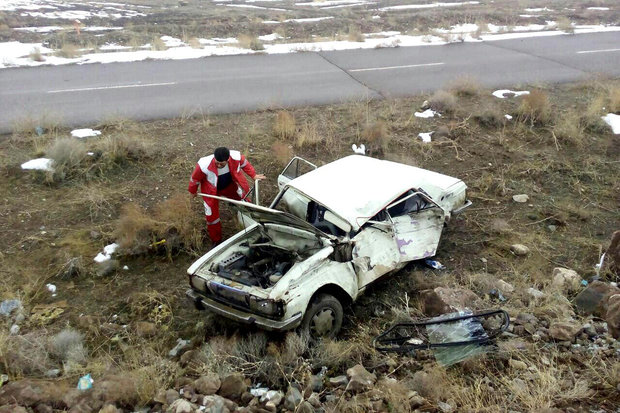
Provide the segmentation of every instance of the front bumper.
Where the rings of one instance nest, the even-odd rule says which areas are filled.
[[[301,311],[290,318],[282,321],[273,320],[254,314],[238,310],[219,302],[206,297],[192,289],[188,289],[185,294],[194,304],[197,308],[209,310],[232,320],[245,324],[252,325],[256,325],[266,330],[273,331],[283,331],[292,329],[296,327],[301,323],[302,317]]]

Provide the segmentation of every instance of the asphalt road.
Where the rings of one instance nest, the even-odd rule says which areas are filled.
[[[462,43],[439,46],[406,47],[326,52],[309,52],[278,55],[252,55],[213,57],[189,60],[140,62],[0,69],[0,133],[10,132],[14,124],[22,119],[46,117],[56,119],[69,126],[87,126],[102,120],[117,116],[142,120],[175,117],[186,115],[238,112],[263,108],[344,102],[349,100],[409,95],[438,89],[452,80],[465,75],[473,76],[486,86],[502,88],[522,84],[566,82],[595,75],[620,76],[620,32],[541,37],[474,43]]]

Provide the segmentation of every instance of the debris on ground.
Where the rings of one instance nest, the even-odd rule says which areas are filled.
[[[82,138],[93,137],[101,135],[101,131],[88,128],[83,128],[85,129],[80,129],[72,130],[71,133],[72,136],[78,138]]]
[[[77,389],[80,390],[87,390],[92,388],[93,386],[94,381],[91,376],[90,374],[87,374],[83,376],[78,380]]]
[[[53,172],[54,170],[53,166],[54,162],[52,159],[46,158],[36,158],[21,164],[21,168],[25,170],[38,170],[50,172]]]
[[[517,96],[526,95],[530,93],[529,91],[514,91],[506,89],[501,89],[503,90],[497,90],[492,93],[492,95],[498,98],[502,99],[510,97]]]
[[[116,243],[112,243],[112,244],[107,245],[103,248],[103,252],[100,252],[94,259],[95,262],[100,263],[107,261],[111,259],[113,254],[115,253],[119,246],[120,245]]]
[[[20,300],[14,299],[7,299],[9,300],[5,300],[0,303],[0,315],[2,315],[6,317],[9,317],[14,310],[21,308],[22,305]]]
[[[445,270],[446,268],[445,266],[438,261],[434,260],[429,258],[430,259],[425,259],[424,263],[429,267],[433,269],[440,270]]]
[[[359,148],[356,144],[352,144],[352,146],[351,146],[354,153],[364,155],[366,154],[366,149],[364,144],[360,144]]]

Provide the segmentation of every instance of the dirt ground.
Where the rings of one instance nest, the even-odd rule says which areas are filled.
[[[526,292],[529,287],[546,290],[554,267],[572,268],[587,280],[592,278],[601,252],[608,246],[612,232],[620,228],[620,137],[599,120],[606,111],[619,111],[619,82],[612,79],[596,79],[578,84],[522,86],[520,90],[541,90],[526,108],[523,97],[494,98],[489,90],[456,84],[446,96],[419,96],[396,100],[355,102],[339,105],[293,109],[284,117],[278,110],[137,123],[120,119],[92,126],[102,131],[102,136],[70,141],[81,151],[93,152],[55,174],[21,171],[20,163],[50,153],[53,143],[70,135],[68,130],[49,124],[41,137],[27,125],[16,125],[15,133],[0,137],[1,196],[0,219],[0,300],[19,298],[29,315],[18,334],[33,343],[34,337],[49,337],[70,326],[85,336],[86,360],[56,379],[73,385],[82,374],[104,375],[111,372],[134,371],[152,366],[160,377],[165,375],[159,367],[178,338],[191,339],[194,347],[217,340],[247,340],[259,333],[194,310],[184,297],[187,286],[186,268],[207,250],[201,204],[187,194],[188,177],[197,160],[222,144],[242,151],[266,179],[262,199],[274,198],[277,175],[293,154],[320,165],[352,153],[351,144],[365,143],[372,156],[410,164],[461,178],[468,186],[472,207],[452,221],[443,233],[436,259],[448,268],[441,273],[415,263],[377,283],[347,311],[343,330],[334,345],[343,352],[328,368],[335,377],[357,362],[384,363],[384,356],[372,350],[370,340],[403,315],[421,316],[418,291],[437,286],[463,286],[477,293],[489,309],[501,305],[513,316],[520,312],[540,313],[557,307],[553,297],[533,301]],[[548,381],[545,389],[539,378],[526,381],[531,397],[508,397],[511,386],[496,386],[492,393],[476,387],[485,376],[511,381],[515,371],[489,371],[462,364],[440,371],[431,359],[421,363],[399,356],[393,377],[404,381],[430,362],[432,373],[449,386],[457,386],[475,397],[454,396],[461,411],[493,406],[487,411],[539,411],[535,406],[613,411],[619,404],[620,365],[617,352],[606,355],[566,351],[571,357],[561,358],[563,350],[552,342],[528,342],[518,355],[541,372],[552,370],[541,362],[540,354],[553,354],[554,376],[572,380],[568,391]],[[133,231],[117,269],[101,277],[93,259],[104,246]],[[1,335],[3,370],[12,379],[43,376],[44,370],[8,364],[10,322],[6,322]],[[166,230],[139,234],[141,227],[121,212],[129,204],[139,205]],[[182,222],[184,241],[167,248],[135,248],[137,240],[157,241],[170,234],[170,222]],[[487,287],[490,279],[503,279],[516,287],[505,303],[494,302]],[[432,104],[442,104],[443,116],[424,120],[413,115],[429,97]],[[175,373],[155,379],[152,392],[172,385],[177,378],[189,372],[175,365]],[[144,321],[156,323],[157,331],[146,340],[135,325]],[[230,211],[225,211],[224,226],[227,236],[237,231]],[[512,244],[525,244],[532,251],[524,258],[510,252]],[[245,366],[244,373],[253,380],[265,380],[264,374]],[[436,130],[432,143],[422,143],[417,134]],[[516,204],[511,196],[526,193],[530,201]],[[604,281],[619,281],[607,269],[602,274]],[[303,357],[314,369],[319,362],[306,353]],[[285,337],[271,334],[267,340],[282,344]],[[286,381],[277,374],[269,380],[273,386]],[[45,285],[55,284],[55,296]],[[75,271],[67,271],[73,258]]]

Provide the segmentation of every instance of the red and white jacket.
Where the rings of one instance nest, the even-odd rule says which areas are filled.
[[[188,191],[193,194],[197,193],[199,184],[202,193],[213,195],[217,195],[217,183],[218,177],[217,168],[214,155],[210,155],[205,157],[200,158],[191,176],[189,184]],[[237,193],[241,197],[245,196],[248,192],[250,188],[242,170],[247,173],[253,180],[256,174],[255,170],[251,163],[238,151],[234,150],[230,150],[228,165],[233,183],[238,185]],[[209,198],[203,197],[204,201],[211,207],[216,200]]]

